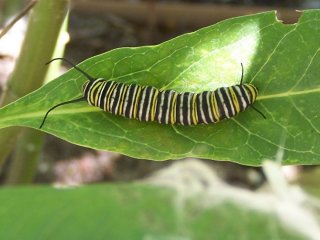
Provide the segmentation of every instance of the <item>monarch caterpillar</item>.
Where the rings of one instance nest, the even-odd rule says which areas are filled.
[[[252,105],[256,99],[258,94],[258,89],[252,84],[242,83],[243,79],[243,66],[241,62],[242,71],[240,83],[229,87],[221,87],[213,91],[204,91],[199,93],[185,92],[181,93],[171,90],[159,90],[154,87],[131,84],[120,83],[110,80],[109,81],[102,78],[94,78],[69,61],[63,58],[54,58],[46,64],[56,60],[62,60],[68,63],[89,79],[83,85],[83,96],[76,99],[60,103],[54,106],[47,111],[40,126],[41,129],[49,113],[54,109],[62,105],[69,104],[81,101],[87,101],[90,105],[98,107],[113,114],[143,121],[155,121],[166,124],[175,124],[190,125],[214,123],[226,119],[230,118],[245,110],[250,106],[265,118],[264,114],[254,107]]]

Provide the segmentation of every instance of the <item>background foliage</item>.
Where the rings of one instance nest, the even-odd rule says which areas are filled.
[[[279,222],[274,215],[247,209],[233,203],[224,202],[208,209],[201,207],[194,201],[188,201],[181,205],[176,204],[178,197],[175,192],[167,189],[140,184],[126,184],[122,185],[104,185],[88,186],[75,189],[54,189],[47,187],[4,189],[0,190],[0,238],[5,239],[20,239],[22,235],[24,239],[86,239],[90,238],[97,239],[185,239],[233,239],[237,238],[250,239],[270,239],[270,236],[278,236],[272,239],[305,239],[300,236],[287,230]],[[233,221],[236,219],[243,219],[240,221]]]

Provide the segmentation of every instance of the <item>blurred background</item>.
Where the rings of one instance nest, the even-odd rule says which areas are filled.
[[[186,0],[120,0],[116,1],[96,0],[71,0],[68,29],[63,38],[66,43],[65,57],[76,64],[92,56],[120,47],[150,45],[157,44],[185,33],[190,32],[228,18],[271,10],[277,10],[278,19],[287,24],[292,24],[296,22],[300,14],[296,9],[320,8],[320,1],[314,0]],[[71,144],[47,134],[40,155],[34,156],[35,168],[32,172],[31,180],[24,182],[10,180],[10,172],[12,153],[7,159],[4,165],[0,170],[0,184],[18,184],[45,183],[61,185],[77,185],[110,181],[131,181],[150,176],[154,171],[169,165],[178,160],[159,162],[133,158],[110,152],[95,151]],[[260,168],[243,166],[233,163],[204,160],[203,161],[216,171],[225,182],[245,188],[257,189],[264,183],[265,177]],[[0,95],[9,76],[14,67],[25,32],[28,15],[25,15],[0,41]],[[0,0],[0,27],[4,26],[29,2],[20,0]],[[297,180],[302,173],[308,173],[316,167],[291,166],[282,168],[289,180]],[[61,74],[69,68],[69,66],[62,66],[57,75]]]

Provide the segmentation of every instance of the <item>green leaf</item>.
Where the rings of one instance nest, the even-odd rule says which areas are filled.
[[[260,94],[254,106],[266,115],[266,120],[251,108],[232,119],[215,124],[191,126],[167,125],[142,122],[111,115],[91,106],[84,102],[58,108],[51,112],[43,128],[44,131],[76,144],[93,148],[119,152],[133,157],[158,160],[183,158],[189,156],[212,159],[233,161],[249,165],[260,165],[263,159],[274,159],[280,149],[283,155],[282,160],[284,164],[320,164],[320,116],[319,112],[320,92],[319,78],[320,74],[320,10],[304,11],[297,24],[285,25],[277,21],[274,11],[230,19],[171,40],[158,45],[135,48],[120,48],[91,58],[78,65],[93,76],[129,83],[134,83],[179,91],[196,91],[213,90],[219,87],[239,83],[241,74],[240,62],[244,64],[245,72],[244,81],[253,83],[259,88]],[[78,72],[72,69],[47,85],[10,105],[0,110],[0,128],[17,125],[38,128],[47,110],[56,104],[81,96],[85,78]]]
[[[178,240],[197,239],[287,239],[295,240],[306,239],[291,230],[287,230],[274,215],[247,209],[241,204],[236,204],[229,202],[212,203],[212,207],[198,206],[196,198],[194,203],[188,201],[183,204],[174,191],[164,188],[139,184],[120,184],[104,185],[93,185],[70,189],[55,189],[43,186],[33,187],[0,188],[0,239],[20,240],[65,239],[128,239],[132,240],[139,239],[174,239]]]

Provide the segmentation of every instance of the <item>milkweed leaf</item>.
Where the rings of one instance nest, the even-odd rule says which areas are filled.
[[[239,83],[241,75],[241,62],[244,66],[244,82],[250,82],[259,88],[259,96],[254,106],[266,114],[266,121],[251,108],[232,119],[215,124],[191,126],[163,125],[152,122],[141,122],[112,115],[90,106],[86,102],[60,107],[51,112],[42,130],[73,143],[92,148],[119,152],[133,157],[157,160],[174,159],[186,157],[196,157],[237,162],[248,165],[259,165],[263,159],[274,159],[281,151],[283,164],[320,164],[320,80],[320,10],[308,10],[303,12],[297,24],[283,24],[277,20],[275,12],[269,12],[229,19],[189,34],[185,34],[158,45],[133,48],[120,48],[88,59],[77,65],[93,76],[128,83],[153,86],[162,89],[172,89],[180,92],[187,91],[198,92]],[[74,68],[50,83],[0,110],[0,128],[12,126],[25,126],[38,129],[47,110],[56,104],[81,96],[82,88],[85,78]]]

